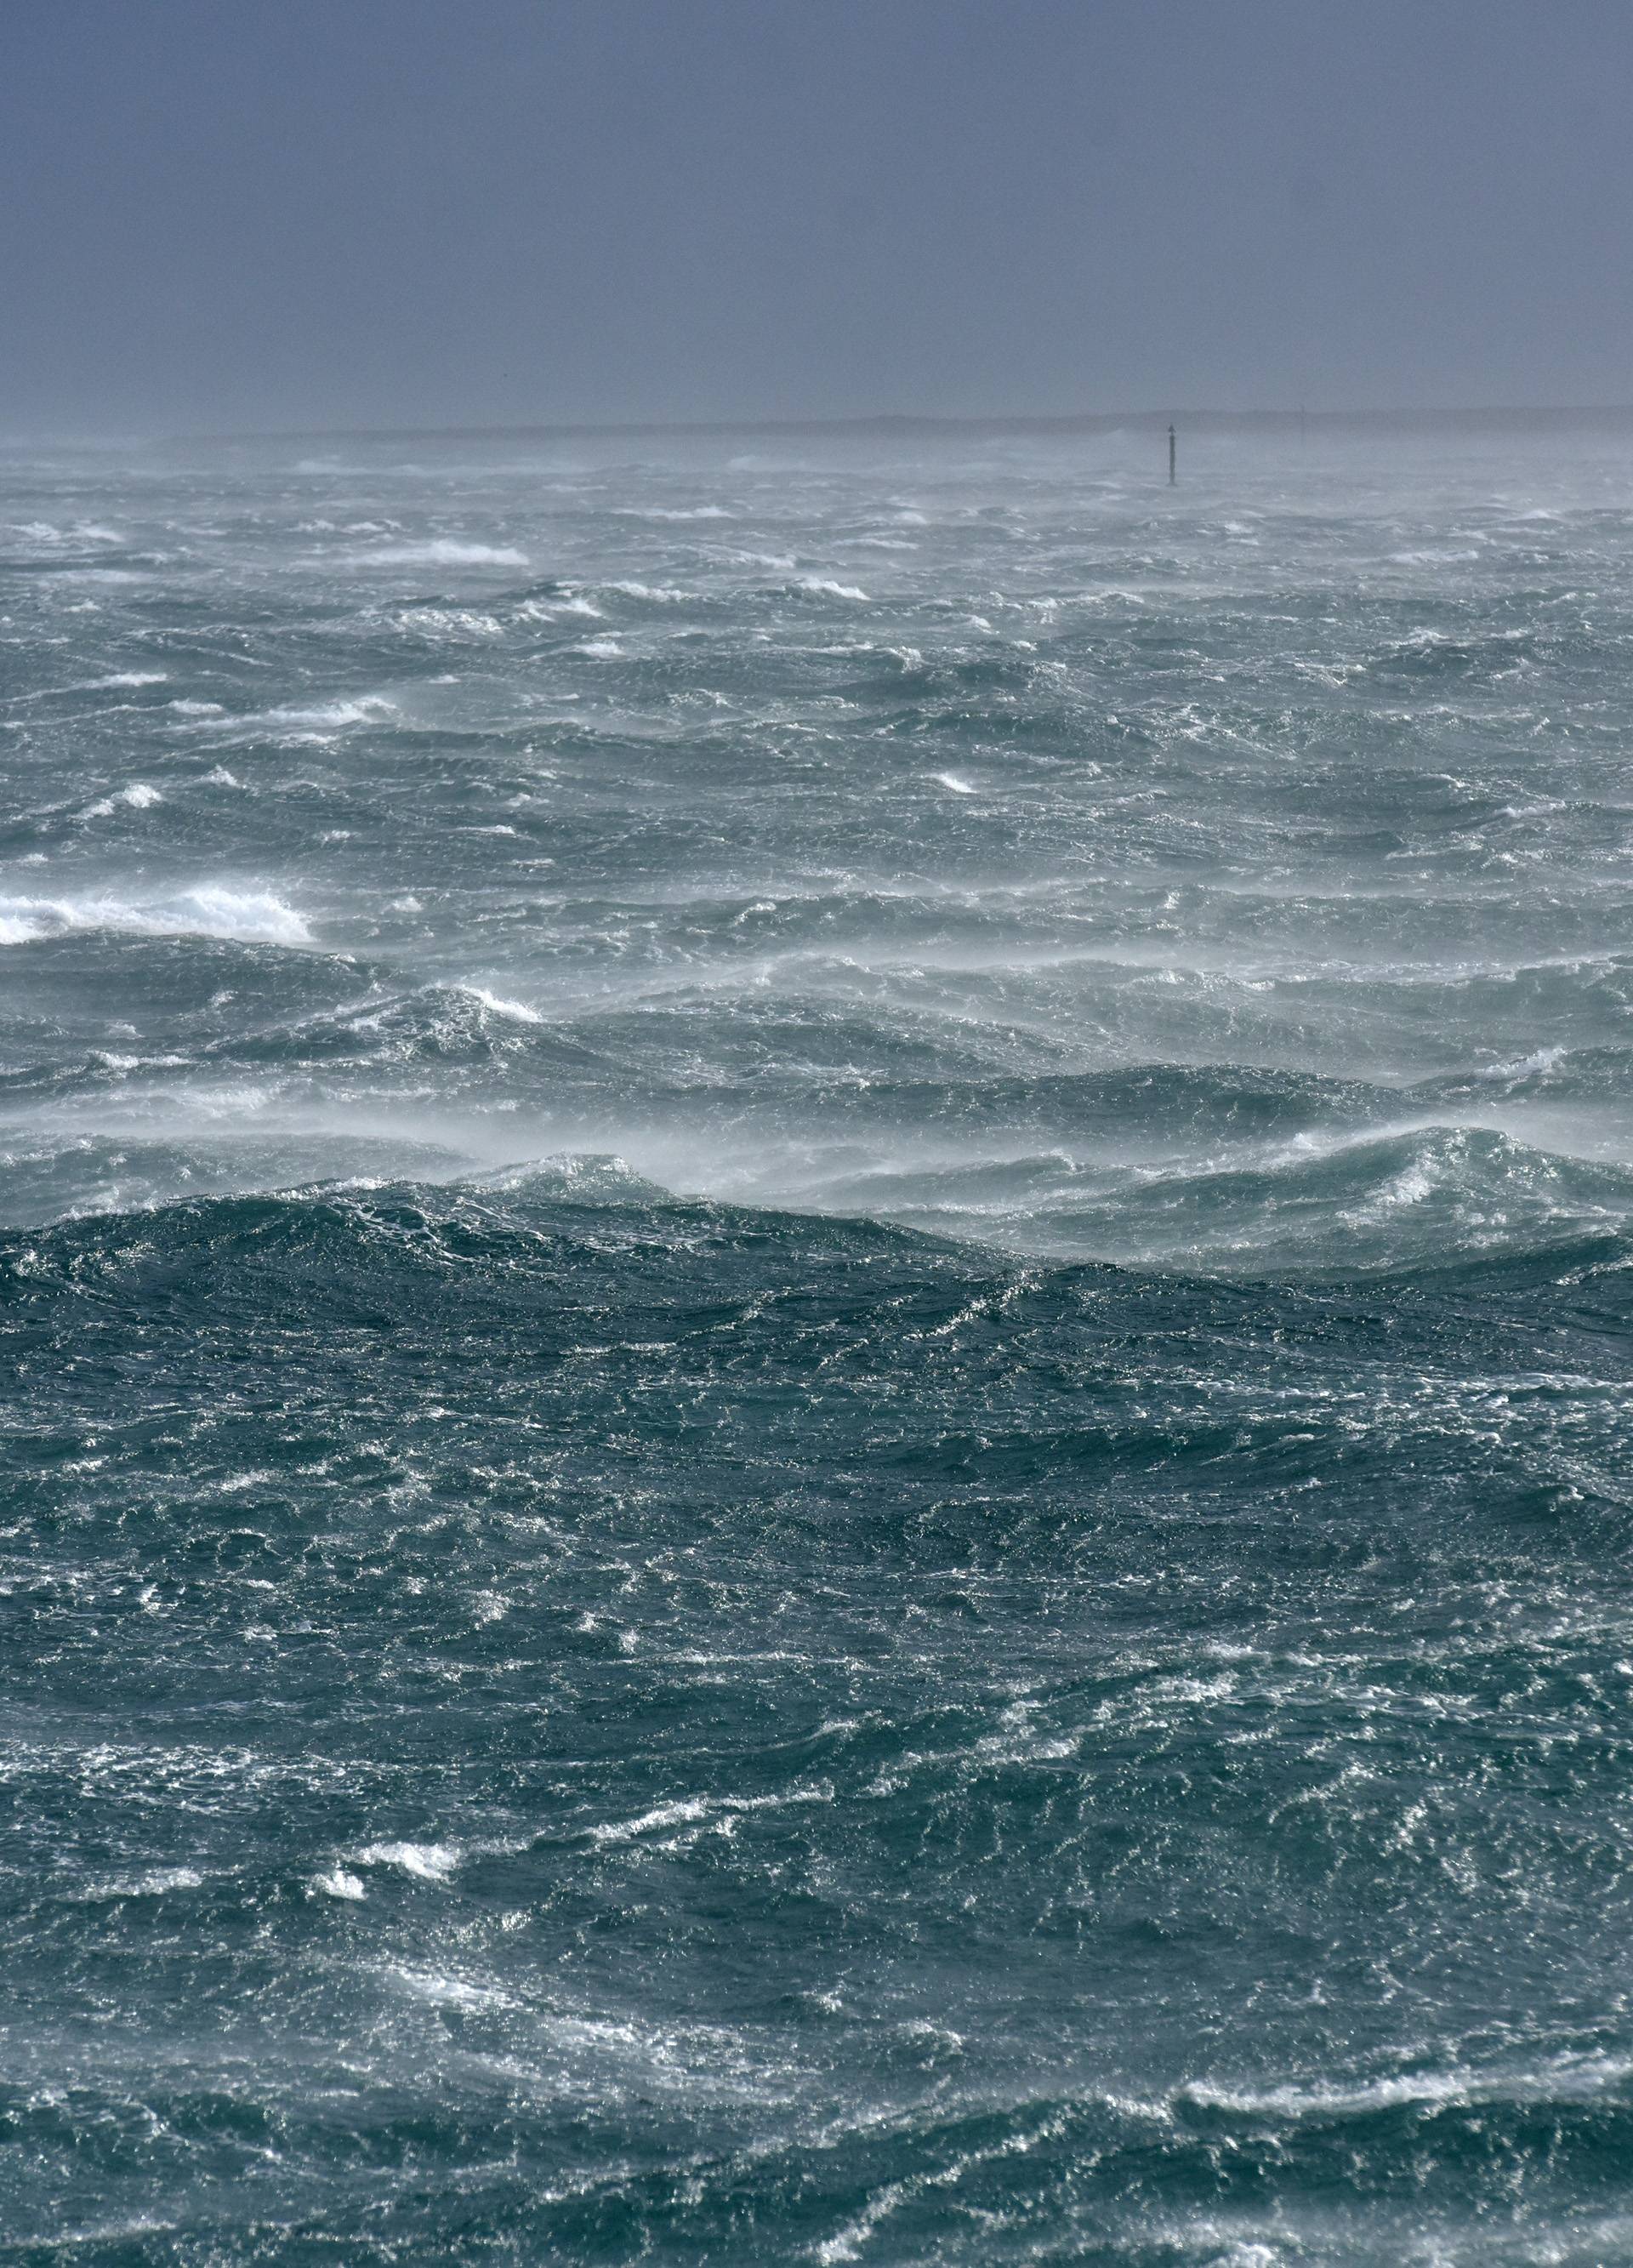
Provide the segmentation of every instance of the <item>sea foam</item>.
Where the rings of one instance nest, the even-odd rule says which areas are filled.
[[[72,897],[0,897],[0,944],[15,945],[76,931],[103,931],[151,935],[193,935],[297,946],[313,941],[305,918],[272,891],[205,882],[167,896],[143,899],[109,894]]]

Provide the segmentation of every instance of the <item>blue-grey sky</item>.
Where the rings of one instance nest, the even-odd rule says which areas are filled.
[[[1626,116],[1633,46],[1630,0],[0,0],[0,436],[333,425],[1227,408],[1611,403],[1633,401],[1633,138]]]

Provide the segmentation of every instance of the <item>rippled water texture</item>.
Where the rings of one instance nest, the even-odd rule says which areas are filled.
[[[1633,457],[1602,442],[1184,442],[1181,488],[1136,436],[1046,444],[608,446],[398,442],[0,462],[0,2260],[106,2268],[509,2260],[633,2263],[1599,2264],[1633,2259],[1633,1629],[1627,1593],[1633,1173]]]

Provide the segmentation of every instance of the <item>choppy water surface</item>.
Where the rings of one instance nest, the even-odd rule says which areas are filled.
[[[618,2261],[1596,2264],[1633,2258],[1633,1619],[1627,1594],[1633,1233],[1633,464],[1595,445],[1190,449],[1174,494],[1136,439],[929,450],[707,446],[644,462],[509,443],[6,462],[0,480],[0,1327],[4,1342],[0,2257],[26,2263]]]

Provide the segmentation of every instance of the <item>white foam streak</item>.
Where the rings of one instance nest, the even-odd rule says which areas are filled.
[[[234,720],[235,729],[246,733],[265,727],[305,729],[320,732],[338,730],[353,725],[378,723],[397,714],[397,704],[386,696],[371,695],[307,705],[290,705]]]
[[[1592,2099],[1623,2083],[1633,2073],[1633,2058],[1590,2054],[1554,2058],[1534,2069],[1513,2071],[1457,2068],[1401,2073],[1348,2085],[1288,2083],[1269,2088],[1236,2089],[1207,2080],[1190,2081],[1178,2090],[1174,2101],[1237,2115],[1280,2117],[1298,2121],[1363,2115],[1397,2107],[1436,2108],[1441,2105],[1497,2102],[1545,2102]]]
[[[83,521],[65,526],[40,520],[12,524],[11,533],[32,543],[53,549],[93,543],[118,546],[127,540],[120,531],[97,522]]]
[[[834,1800],[833,1786],[824,1782],[782,1794],[754,1797],[689,1797],[673,1800],[630,1819],[594,1824],[586,1830],[589,1841],[603,1846],[624,1844],[674,1827],[683,1827],[710,1819],[793,1806],[824,1804]]]

